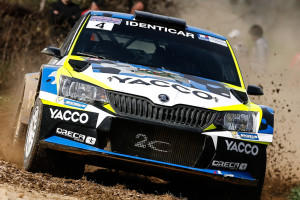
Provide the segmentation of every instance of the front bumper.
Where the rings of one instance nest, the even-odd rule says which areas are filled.
[[[170,171],[185,174],[195,175],[200,177],[242,185],[255,186],[258,182],[254,172],[258,168],[257,163],[263,158],[259,153],[266,149],[266,145],[256,144],[248,142],[225,137],[215,136],[210,132],[203,134],[166,127],[155,124],[148,124],[115,116],[108,115],[100,117],[98,113],[84,111],[48,105],[44,105],[42,119],[40,136],[41,144],[47,148],[71,153],[83,159],[88,163],[115,168],[121,167],[130,170],[135,166],[134,170],[143,173],[147,171],[153,175],[160,174],[164,171]],[[257,147],[259,152],[255,152]]]
[[[118,169],[123,169],[140,173],[146,172],[146,174],[152,175],[156,175],[167,176],[163,173],[167,170],[171,173],[176,173],[180,174],[196,176],[203,179],[219,181],[226,182],[239,185],[256,186],[258,181],[247,172],[231,171],[218,170],[212,169],[205,169],[195,168],[163,162],[122,154],[111,152],[84,144],[59,137],[55,136],[52,136],[40,142],[44,147],[55,150],[67,152],[72,154],[77,155],[82,158],[88,163],[97,165],[102,166],[107,166],[112,167]],[[108,164],[104,162],[111,162]],[[148,172],[150,168],[151,172]],[[158,170],[163,170],[159,172]]]

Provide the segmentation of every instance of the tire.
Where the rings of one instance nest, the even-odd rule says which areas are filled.
[[[257,166],[257,172],[255,176],[258,180],[258,183],[256,187],[236,187],[238,186],[233,187],[233,189],[230,197],[232,197],[229,199],[236,200],[242,199],[245,200],[260,200],[264,183],[266,168],[267,157],[266,153],[266,149],[265,148],[263,153],[262,151],[262,158],[259,162]]]
[[[25,141],[24,150],[23,166],[26,171],[35,172],[47,172],[55,176],[71,178],[81,178],[84,172],[85,164],[73,159],[69,158],[63,153],[49,150],[42,147],[39,142],[40,135],[40,131],[42,116],[43,105],[40,99],[37,98],[33,107],[30,118]]]
[[[45,150],[40,147],[39,142],[40,129],[42,112],[43,105],[41,101],[37,98],[31,112],[29,123],[27,130],[26,138],[24,148],[23,166],[26,171],[35,172],[40,172],[44,171],[43,165],[42,164],[46,162],[45,155]]]

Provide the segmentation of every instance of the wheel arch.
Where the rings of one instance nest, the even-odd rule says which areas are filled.
[[[33,107],[35,100],[38,94],[38,89],[40,85],[40,82],[41,72],[34,72],[36,73],[31,73],[25,74],[24,81],[23,95],[21,101],[20,118],[20,122],[23,124],[28,124],[32,107]]]

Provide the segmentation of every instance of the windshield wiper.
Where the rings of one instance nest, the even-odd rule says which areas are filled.
[[[101,59],[105,59],[115,61],[120,61],[118,60],[113,58],[107,57],[100,55],[93,54],[91,53],[82,52],[78,52],[75,54],[80,55],[90,57]]]
[[[166,70],[166,68],[162,66],[154,66],[147,64],[140,63],[136,62],[128,61],[120,61],[128,64],[142,65],[140,66],[142,66],[154,68],[159,68],[165,70]]]
[[[94,54],[83,52],[77,52],[76,55],[80,55],[90,57],[103,59],[107,59],[103,56],[102,56]]]

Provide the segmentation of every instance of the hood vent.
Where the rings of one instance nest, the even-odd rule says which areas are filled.
[[[244,92],[243,92],[236,90],[232,89],[230,90],[231,92],[241,103],[246,104],[249,102],[248,95]]]
[[[75,60],[71,59],[70,58],[69,63],[73,69],[74,71],[78,72],[82,72],[87,69],[90,65],[90,63],[85,61]]]

